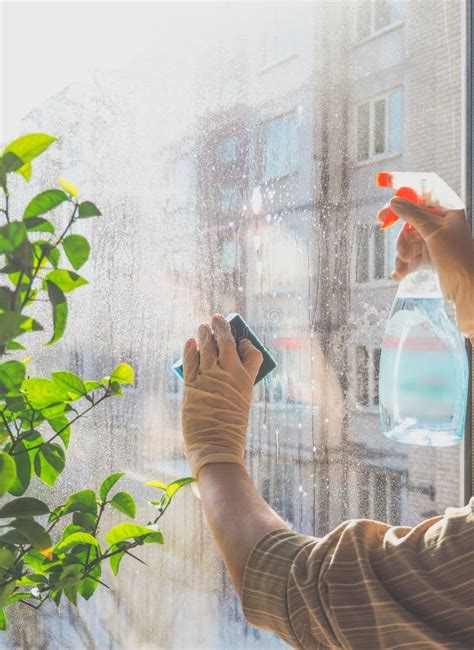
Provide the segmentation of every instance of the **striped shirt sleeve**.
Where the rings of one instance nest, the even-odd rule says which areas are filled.
[[[461,650],[474,647],[474,498],[464,508],[449,508],[444,515],[427,520],[414,527],[392,527],[383,523],[364,519],[345,522],[321,539],[305,536],[286,529],[275,530],[264,536],[253,549],[248,559],[243,582],[242,602],[245,615],[250,623],[274,632],[290,645],[297,648],[352,648],[364,650],[413,649]]]

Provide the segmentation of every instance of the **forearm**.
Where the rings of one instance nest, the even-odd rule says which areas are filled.
[[[206,518],[215,542],[229,572],[235,589],[240,596],[242,590],[243,576],[247,559],[253,547],[267,532],[288,527],[280,517],[270,508],[257,491],[244,467],[235,463],[211,463],[202,467],[198,477],[199,490]]]

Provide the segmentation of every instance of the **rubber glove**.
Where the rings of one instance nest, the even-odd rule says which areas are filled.
[[[423,207],[399,198],[393,198],[390,203],[390,207],[405,223],[397,239],[395,268],[390,278],[400,280],[419,267],[429,263],[437,270],[443,295],[454,304],[458,328],[470,339],[474,339],[474,243],[463,211],[457,210],[448,211],[440,209]],[[383,210],[379,212],[379,220],[384,220]]]
[[[181,416],[186,456],[196,478],[202,466],[211,463],[236,463],[244,465],[245,443],[254,382],[263,359],[262,353],[254,347],[248,339],[242,339],[237,346],[229,324],[222,315],[215,315],[212,320],[212,330],[209,325],[201,324],[198,331],[198,343],[193,337],[186,342],[183,357],[184,381],[184,391]]]

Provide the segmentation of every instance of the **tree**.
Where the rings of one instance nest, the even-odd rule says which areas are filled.
[[[105,478],[97,495],[92,489],[83,489],[69,496],[65,502],[53,507],[33,496],[25,496],[34,478],[52,487],[65,468],[66,454],[72,427],[79,419],[110,397],[122,396],[122,386],[134,383],[134,372],[130,365],[121,362],[108,376],[98,380],[84,380],[76,374],[65,370],[53,372],[50,378],[28,376],[28,358],[19,359],[27,348],[17,340],[28,333],[43,330],[43,326],[26,311],[38,300],[48,300],[52,309],[52,334],[47,345],[55,344],[64,335],[68,314],[67,294],[87,284],[87,280],[77,273],[89,258],[91,245],[84,236],[70,232],[78,220],[102,216],[92,201],[79,201],[77,187],[61,178],[58,188],[47,189],[30,199],[20,220],[11,219],[8,181],[11,174],[20,174],[28,182],[32,173],[32,161],[50,147],[57,139],[47,134],[34,133],[19,138],[5,148],[0,158],[0,185],[6,202],[0,210],[6,222],[0,226],[0,257],[3,262],[0,271],[4,280],[0,285],[0,488],[0,607],[0,630],[6,627],[5,608],[18,601],[38,609],[50,597],[58,605],[63,596],[76,605],[78,596],[89,599],[101,582],[102,562],[108,558],[113,574],[117,575],[122,558],[125,554],[137,559],[130,550],[146,543],[164,544],[158,524],[179,489],[195,480],[190,477],[180,478],[167,485],[159,481],[151,481],[145,484],[160,491],[160,499],[150,502],[155,512],[146,525],[129,522],[120,523],[106,533],[103,542],[99,537],[99,528],[105,508],[112,507],[131,519],[135,519],[136,507],[132,494],[114,489],[124,473],[118,472]],[[60,206],[70,208],[66,225],[57,230],[57,219],[52,220],[46,216]]]

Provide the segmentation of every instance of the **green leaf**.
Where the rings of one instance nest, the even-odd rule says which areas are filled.
[[[137,524],[129,523],[121,523],[109,530],[105,537],[106,542],[111,546],[127,539],[140,537],[157,531]]]
[[[19,169],[18,172],[19,173],[24,177],[26,181],[29,181],[31,177],[32,173],[32,166],[31,162],[28,162]]]
[[[4,167],[6,173],[14,172],[19,170],[23,165],[24,163],[19,156],[10,151],[6,153],[2,156],[2,160]]]
[[[4,631],[6,629],[7,625],[7,619],[3,608],[0,608],[0,630]]]
[[[110,491],[120,478],[124,476],[124,473],[120,472],[118,473],[114,473],[108,476],[103,482],[100,488],[100,497],[102,501],[106,501],[108,495]]]
[[[24,223],[28,231],[48,232],[54,235],[55,229],[52,223],[48,220],[42,217],[34,216],[35,217],[24,218]]]
[[[55,269],[45,276],[45,286],[48,281],[52,282],[57,286],[65,293],[71,292],[81,286],[88,284],[87,280],[76,273],[75,272],[63,269]]]
[[[125,492],[117,492],[113,497],[110,502],[113,507],[129,517],[134,518],[136,513],[136,509],[135,502],[133,498],[129,493]]]
[[[12,500],[3,506],[0,510],[0,518],[21,517],[39,516],[49,513],[49,507],[43,502],[38,499],[31,497],[20,497]]]
[[[11,351],[26,350],[26,347],[19,343],[15,341],[8,341],[6,345],[6,350]]]
[[[88,533],[82,532],[77,532],[70,535],[60,542],[54,547],[54,552],[63,552],[77,545],[82,544],[93,545],[91,546],[99,547],[99,543],[97,539]]]
[[[58,445],[54,443],[45,443],[37,452],[34,459],[34,466],[36,475],[45,483],[51,486],[53,486],[64,468],[65,464],[65,457],[64,450]]]
[[[23,363],[16,361],[8,361],[0,365],[0,393],[11,391],[20,387],[25,375],[26,369]]]
[[[98,581],[101,577],[101,567],[99,563],[91,570],[90,575],[92,577],[87,577],[82,580],[78,586],[78,592],[86,601],[92,596],[99,585]]]
[[[25,219],[36,217],[49,211],[55,208],[64,202],[68,200],[67,194],[61,190],[55,189],[50,189],[42,192],[33,198],[27,206],[22,217]]]
[[[118,575],[120,563],[122,559],[125,554],[126,553],[122,552],[114,555],[109,558],[110,566],[113,574],[116,576]]]
[[[184,477],[175,480],[167,485],[160,481],[151,480],[146,482],[145,486],[155,487],[165,492],[168,497],[171,498],[183,487],[187,485],[196,481],[196,479],[192,477]],[[155,504],[158,502],[152,502]]]
[[[73,517],[73,524],[80,527],[88,532],[93,532],[96,524],[97,517],[90,513],[86,512],[74,512]]]
[[[6,605],[9,605],[19,601],[31,598],[33,598],[33,596],[30,592],[26,591],[19,591],[21,592],[16,592],[11,595],[8,599]]]
[[[15,463],[11,456],[3,452],[0,452],[0,496],[6,493],[14,483],[16,476],[16,468]]]
[[[82,572],[83,568],[81,564],[77,563],[73,564],[67,564],[60,573],[58,581],[56,587],[64,589],[74,587],[79,583],[82,577]]]
[[[69,400],[68,394],[64,388],[59,386],[55,382],[45,378],[28,378],[23,381],[22,388],[26,393],[29,402],[34,409],[42,409],[58,402],[65,402]]]
[[[12,594],[15,591],[16,587],[15,581],[13,581],[1,587],[0,588],[0,609],[4,607]]]
[[[85,489],[69,496],[62,510],[62,514],[73,512],[77,512],[90,513],[96,516],[97,512],[97,504],[96,495],[94,491],[90,489]]]
[[[79,218],[85,218],[97,216],[101,216],[101,212],[98,209],[91,201],[85,201],[79,204]]]
[[[116,382],[120,384],[133,384],[134,380],[134,372],[131,366],[125,363],[122,363],[118,366],[117,366],[110,377],[110,382]]]
[[[161,532],[162,531],[155,531],[145,537],[144,540],[145,543],[157,543],[162,545],[164,542],[163,536]]]
[[[3,581],[6,574],[15,562],[15,554],[10,550],[6,548],[0,548],[0,582]]]
[[[38,331],[43,329],[39,323],[30,317],[22,315],[14,311],[6,311],[0,314],[0,344],[4,344],[10,340],[28,331]]]
[[[74,400],[84,396],[87,392],[87,389],[81,379],[75,373],[64,371],[52,372],[52,377],[55,383],[63,389],[66,390],[70,398]]]
[[[67,402],[61,402],[42,408],[41,412],[45,419],[51,420],[55,419],[63,415],[67,411],[71,410],[71,408]]]
[[[58,139],[47,134],[39,133],[32,133],[21,137],[10,143],[4,150],[2,156],[9,152],[13,153],[25,163],[29,163],[48,148],[51,144]],[[22,167],[18,169],[21,171]]]
[[[92,380],[89,380],[84,382],[87,392],[89,392],[101,387],[101,386],[100,382]]]
[[[30,453],[27,453],[27,448],[22,441],[16,443],[15,448],[15,454],[13,458],[16,468],[16,479],[9,489],[9,493],[15,496],[20,496],[26,491],[30,483],[32,469],[31,464]]]
[[[166,492],[167,487],[166,484],[160,481],[150,480],[152,481],[147,481],[144,486],[148,486],[157,488]]]
[[[67,257],[74,269],[79,270],[88,259],[90,252],[90,245],[87,239],[80,235],[73,234],[66,237],[63,241],[63,247]]]
[[[58,434],[64,445],[66,449],[69,445],[70,435],[70,431],[69,420],[63,415],[53,418],[48,418],[48,422],[55,433],[59,433]]]
[[[34,571],[39,573],[43,573],[49,561],[39,552],[33,549],[31,549],[23,558],[26,565]],[[37,582],[41,581],[38,576],[35,580]],[[27,576],[31,578],[33,576]]]
[[[64,333],[66,327],[68,312],[67,300],[62,290],[53,282],[46,280],[48,296],[53,308],[53,335],[48,342],[49,346],[61,339]]]
[[[11,253],[17,249],[27,238],[27,231],[24,224],[22,222],[14,221],[5,225],[0,228],[0,254]]]
[[[50,536],[46,529],[33,519],[24,518],[26,519],[15,519],[10,525],[21,532],[32,546],[41,552],[46,556],[50,554],[49,551],[52,545]]]
[[[174,496],[181,488],[187,485],[196,481],[196,479],[192,477],[184,477],[176,480],[167,485],[166,493],[170,498]]]

